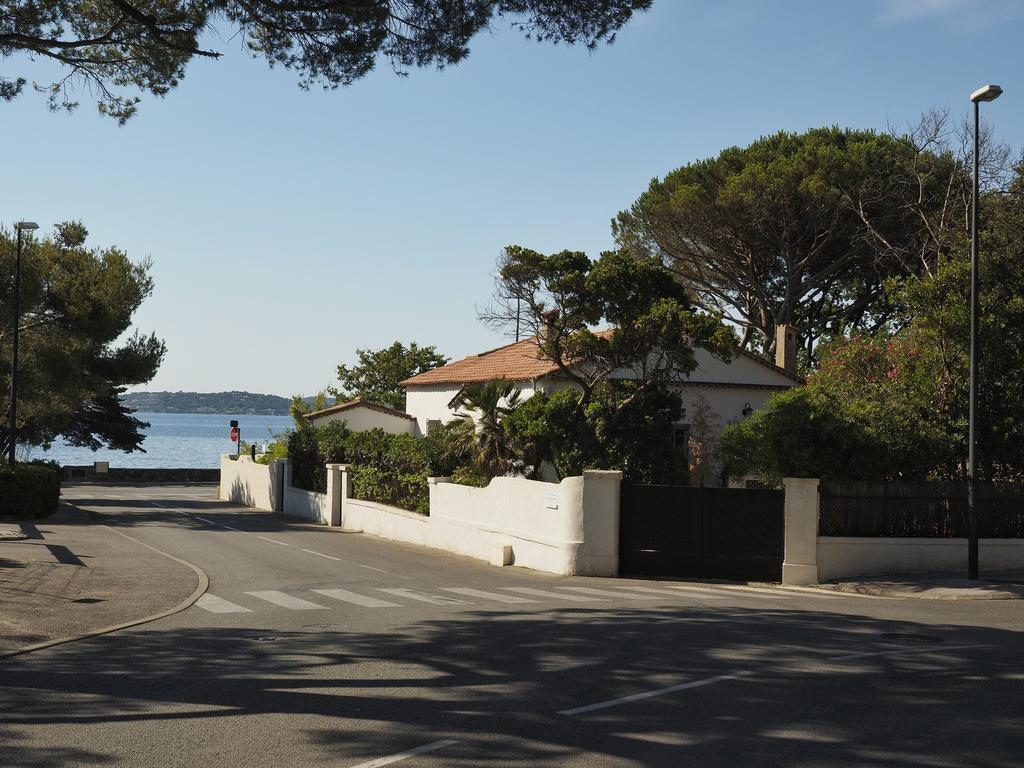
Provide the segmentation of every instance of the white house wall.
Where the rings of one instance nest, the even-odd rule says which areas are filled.
[[[322,426],[328,423],[338,421],[345,422],[348,428],[353,431],[367,431],[377,428],[392,434],[414,434],[416,425],[413,420],[365,407],[356,407],[318,417],[311,422],[316,426]]]
[[[448,406],[456,396],[462,387],[460,384],[409,387],[407,391],[406,402],[406,412],[415,418],[417,434],[426,435],[428,421],[436,420],[446,424],[456,418],[456,412]],[[521,391],[520,402],[532,396],[536,390],[533,382],[521,382],[517,384]],[[504,400],[502,404],[507,404]]]

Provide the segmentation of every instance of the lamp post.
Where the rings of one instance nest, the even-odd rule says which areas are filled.
[[[979,196],[980,134],[980,102],[992,102],[1002,94],[1002,87],[990,84],[982,87],[971,94],[970,99],[974,106],[973,186],[971,217],[971,297],[969,410],[968,503],[969,578],[976,581],[979,576],[979,553],[977,495],[976,433],[978,386],[979,284],[979,246],[978,215],[980,202]]]
[[[10,391],[9,430],[8,435],[9,465],[14,466],[16,459],[15,453],[17,438],[17,384],[20,311],[20,286],[21,258],[23,243],[23,232],[37,230],[39,225],[34,222],[26,221],[19,221],[14,225],[17,232],[17,241],[14,288],[13,316],[12,360]]]

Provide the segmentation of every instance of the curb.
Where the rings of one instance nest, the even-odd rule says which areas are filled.
[[[0,660],[26,654],[60,645],[66,644],[107,634],[148,623],[179,613],[192,606],[209,588],[209,579],[206,573],[196,565],[139,540],[105,524],[97,522],[90,513],[77,507],[70,507],[83,513],[90,522],[191,569],[197,575],[198,583],[192,594],[172,608],[141,618],[101,628],[73,636],[45,641],[11,651],[0,653]]]
[[[937,587],[933,589],[945,589],[950,591],[943,594],[894,590],[883,587],[862,586],[857,588],[849,589],[836,588],[832,589],[825,588],[820,590],[838,595],[910,600],[919,600],[936,602],[999,601],[1004,601],[1024,599],[1020,594],[1002,590],[991,590],[985,593],[960,594],[955,591],[959,588],[947,588]]]

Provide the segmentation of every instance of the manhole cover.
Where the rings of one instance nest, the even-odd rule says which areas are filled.
[[[924,644],[942,642],[942,639],[937,637],[910,633],[884,633],[879,636],[884,640],[899,642]]]

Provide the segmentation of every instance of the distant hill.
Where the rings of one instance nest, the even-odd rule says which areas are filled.
[[[186,392],[138,392],[125,394],[121,398],[125,405],[136,411],[156,413],[182,413],[252,415],[288,415],[289,411],[290,399],[274,395],[261,394],[239,391],[212,393]]]

